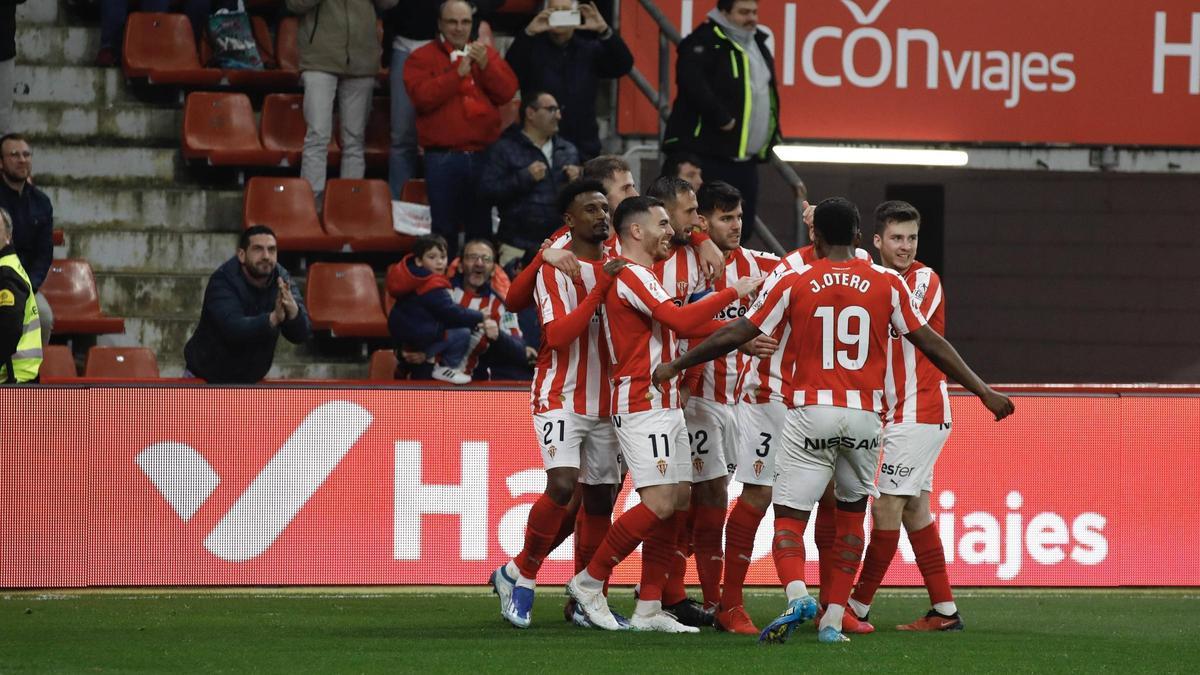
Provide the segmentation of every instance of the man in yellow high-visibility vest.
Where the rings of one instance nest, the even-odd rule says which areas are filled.
[[[31,283],[17,256],[12,242],[13,222],[8,212],[0,209],[0,304],[0,384],[28,383],[37,381],[42,359],[42,347],[39,314]]]

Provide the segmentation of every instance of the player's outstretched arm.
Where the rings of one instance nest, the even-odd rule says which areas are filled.
[[[688,368],[722,356],[761,334],[757,326],[743,317],[728,323],[694,348],[672,362],[658,366],[653,373],[653,382],[656,386],[677,376]]]
[[[625,267],[625,261],[620,259],[608,261],[604,266],[605,274],[599,275],[593,288],[581,303],[573,310],[561,318],[545,323],[543,327],[543,335],[546,346],[552,349],[558,349],[566,346],[578,338],[587,330],[598,307],[602,304],[615,279],[615,275]]]
[[[978,397],[995,416],[996,422],[1012,414],[1016,408],[1009,398],[995,391],[988,385],[969,367],[950,343],[926,325],[908,333],[905,337],[919,349],[945,374],[959,383]]]

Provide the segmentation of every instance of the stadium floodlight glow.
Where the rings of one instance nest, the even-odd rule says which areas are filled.
[[[784,145],[775,147],[775,152],[780,159],[787,162],[898,165],[941,166],[965,166],[968,162],[968,152],[958,150],[849,146],[791,145]]]

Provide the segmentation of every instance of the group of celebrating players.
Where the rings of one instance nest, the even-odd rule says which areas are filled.
[[[913,206],[891,200],[876,208],[874,241],[884,264],[876,266],[859,245],[859,211],[850,201],[833,197],[805,210],[813,244],[780,257],[742,247],[742,196],[728,183],[704,183],[696,193],[688,182],[664,176],[639,197],[627,172],[617,171],[603,181],[576,180],[559,196],[564,228],[513,283],[505,302],[515,311],[536,301],[544,328],[532,390],[533,421],[547,475],[547,489],[530,509],[522,552],[491,575],[504,618],[521,629],[531,625],[536,575],[547,555],[574,533],[576,574],[567,585],[567,618],[584,627],[691,633],[706,625],[781,643],[804,621],[817,619],[819,642],[843,642],[847,633],[870,633],[870,604],[897,549],[901,524],[905,527],[932,603],[928,614],[900,630],[960,630],[963,626],[946,575],[944,552],[929,507],[933,467],[952,426],[944,373],[975,394],[999,421],[1014,411],[1011,401],[982,382],[944,339],[944,297],[937,273],[915,260],[920,218]],[[789,604],[786,610],[760,631],[743,607],[742,592],[758,527],[770,505],[775,514],[772,556]],[[643,556],[635,610],[628,619],[610,610],[606,593],[611,572],[641,544]],[[804,531],[815,507],[820,602],[806,588]],[[613,507],[627,471],[641,501],[612,521]],[[704,601],[687,598],[683,576],[693,554]],[[861,572],[867,499],[871,498],[874,525]],[[744,487],[727,519],[727,484],[731,477]],[[876,486],[881,454],[885,470]]]

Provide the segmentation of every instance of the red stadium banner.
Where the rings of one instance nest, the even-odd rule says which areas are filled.
[[[21,410],[0,439],[0,587],[47,587],[154,585],[477,584],[520,549],[527,512],[545,484],[524,391],[174,387],[170,388],[0,388],[3,410]],[[1171,505],[1195,503],[1200,491],[1178,461],[1200,449],[1200,397],[1137,394],[1077,395],[1061,393],[1019,396],[1017,415],[996,425],[972,397],[953,396],[954,429],[935,475],[934,509],[954,584],[978,586],[1200,585],[1200,546],[1193,521]],[[758,535],[750,583],[774,585],[768,517]],[[921,583],[905,540],[886,584]],[[562,584],[571,572],[569,542],[544,566],[541,582]],[[618,569],[617,581],[634,583],[639,563],[636,555]],[[636,495],[626,488],[617,511],[635,504]],[[1166,508],[1145,506],[1156,495],[1169,497]],[[1173,420],[1164,437],[1163,420]]]
[[[785,138],[794,139],[982,143],[1046,143],[1185,146],[1200,143],[1200,7],[1192,0],[1093,3],[1067,0],[1011,0],[1007,2],[964,2],[960,0],[765,0],[759,3],[760,24],[771,34]],[[637,67],[657,85],[659,29],[636,0],[621,1],[621,33],[634,52]],[[621,82],[620,133],[657,135],[658,115],[629,80]],[[656,3],[677,27],[699,25],[716,0],[660,0]]]

